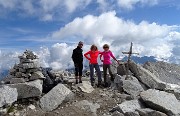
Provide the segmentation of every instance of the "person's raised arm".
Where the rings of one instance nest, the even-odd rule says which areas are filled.
[[[91,58],[87,56],[91,53],[89,52],[91,51],[87,52],[83,55],[89,60],[91,59]]]

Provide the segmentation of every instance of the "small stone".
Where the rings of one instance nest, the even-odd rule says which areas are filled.
[[[82,84],[79,84],[78,86],[81,90],[82,91],[86,93],[90,93],[95,90],[94,89],[93,87],[92,87],[90,82],[88,81],[82,81]]]
[[[35,106],[31,104],[31,105],[28,106],[29,109],[34,110],[37,108]]]

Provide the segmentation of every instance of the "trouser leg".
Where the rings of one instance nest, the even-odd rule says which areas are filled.
[[[81,64],[83,63],[79,64],[79,81],[81,84],[82,80],[82,76],[83,64]]]
[[[94,78],[94,65],[92,64],[89,65],[90,69],[90,79],[91,83],[94,83],[95,79]]]
[[[111,77],[111,81],[114,81],[114,75],[112,73],[110,65],[108,65],[108,67],[109,73]]]
[[[107,66],[105,65],[103,65],[103,73],[104,79],[104,83],[107,83]]]
[[[97,73],[98,79],[98,83],[101,83],[102,79],[101,76],[101,72],[98,64],[95,64],[95,69]]]
[[[75,73],[76,85],[78,82],[78,78],[79,72],[79,68],[78,64],[75,64]]]

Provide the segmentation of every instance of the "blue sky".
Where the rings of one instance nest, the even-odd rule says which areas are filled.
[[[103,43],[107,43],[113,46],[112,51],[119,56],[118,52],[126,49],[132,40],[135,44],[135,51],[140,52],[143,57],[143,55],[150,56],[154,56],[158,59],[164,59],[172,62],[179,63],[179,44],[178,44],[180,37],[180,1],[178,0],[51,0],[53,1],[47,0],[28,0],[24,1],[18,0],[0,0],[0,49],[4,56],[10,52],[14,51],[20,53],[25,49],[32,49],[38,53],[43,51],[41,47],[49,49],[47,53],[51,55],[44,54],[43,59],[46,65],[55,64],[61,64],[63,58],[51,58],[52,50],[55,45],[58,48],[63,46],[70,49],[64,53],[69,53],[75,45],[72,43],[76,43],[81,40],[85,42],[88,45],[94,43],[100,47]],[[67,43],[68,45],[62,45],[63,42]],[[88,50],[86,47],[84,51]]]

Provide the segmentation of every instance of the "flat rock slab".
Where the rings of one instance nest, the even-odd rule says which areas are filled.
[[[126,101],[120,104],[116,107],[113,109],[117,109],[115,110],[119,111],[124,114],[130,112],[128,113],[133,112],[134,112],[138,109],[144,108],[144,105],[143,107],[142,102],[141,104],[139,100],[129,100],[131,101]]]
[[[11,78],[10,80],[10,84],[25,83],[25,79],[23,78]]]
[[[8,105],[14,103],[16,100],[17,102],[18,92],[17,94],[17,89],[16,88],[12,88],[8,86],[3,85],[1,86],[0,87],[0,107],[5,106],[3,105]]]
[[[172,116],[176,115],[176,116],[180,115],[180,103],[173,94],[162,91],[150,89],[150,90],[145,91],[140,94],[140,95],[142,99],[146,104],[147,105],[153,109],[160,111],[167,114],[168,115]]]
[[[29,80],[34,80],[41,79],[45,79],[45,78],[41,71],[37,71],[33,73],[32,74]]]
[[[96,112],[98,111],[96,110],[100,108],[100,105],[99,104],[90,102],[86,100],[82,100],[82,101],[76,103],[75,106],[76,107],[80,108],[80,109],[84,110],[84,111],[92,114],[92,116],[97,116]]]
[[[61,104],[64,102],[66,102],[72,99],[73,99],[74,95],[72,91],[69,90],[66,86],[62,84],[59,84],[56,86],[50,91],[40,99],[40,106],[43,110],[47,111],[51,111],[55,109]]]
[[[131,71],[135,76],[138,80],[150,88],[153,89],[165,90],[166,86],[166,84],[160,80],[152,73],[146,69],[139,65],[138,65],[135,63],[131,61],[129,65],[129,67]]]
[[[42,93],[42,84],[43,84],[42,80],[34,80],[36,81],[32,81],[24,83],[10,84],[6,85],[13,88],[16,88],[18,93],[18,99],[25,98],[36,97],[40,97]]]
[[[90,82],[88,81],[82,81],[82,83],[77,86],[81,89],[80,90],[86,93],[90,93],[95,90],[94,89],[93,87],[92,87]]]
[[[124,80],[123,83],[123,90],[127,93],[131,95],[135,98],[140,95],[141,92],[144,91],[144,90],[137,79],[134,77],[132,77],[132,80]]]

